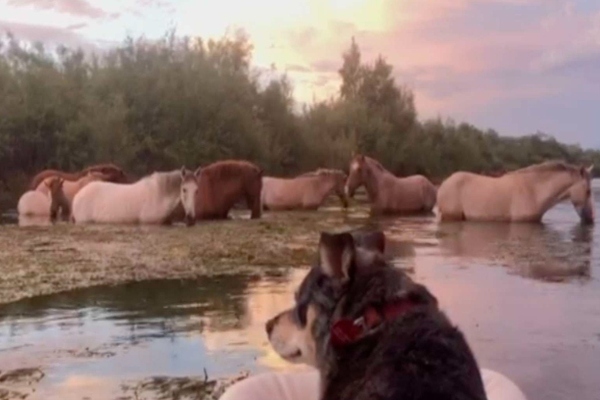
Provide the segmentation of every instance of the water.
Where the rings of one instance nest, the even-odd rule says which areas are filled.
[[[600,394],[600,272],[600,238],[597,227],[581,227],[570,204],[560,204],[546,215],[543,225],[455,223],[439,225],[430,218],[388,218],[372,221],[384,228],[390,240],[388,251],[394,263],[428,286],[450,317],[464,332],[481,366],[499,371],[514,380],[530,399],[597,399]],[[152,281],[109,287],[96,287],[24,300],[0,307],[0,370],[37,366],[46,374],[29,398],[52,399],[107,399],[119,397],[122,383],[158,375],[181,376],[227,376],[246,370],[252,372],[291,369],[269,348],[264,331],[264,321],[292,303],[292,293],[306,272],[305,268],[275,268],[252,273],[217,275],[196,280]],[[600,200],[600,185],[595,181],[595,198]],[[365,214],[358,211],[349,217],[360,220]]]

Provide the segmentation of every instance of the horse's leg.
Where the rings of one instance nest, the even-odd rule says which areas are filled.
[[[251,211],[251,219],[257,219],[261,217],[262,212],[261,195],[261,191],[251,190],[253,191],[246,191],[244,195],[245,196],[246,202]]]

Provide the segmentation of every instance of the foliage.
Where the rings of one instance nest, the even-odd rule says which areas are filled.
[[[50,51],[40,44],[28,44],[8,35],[0,42],[0,201],[13,206],[30,176],[45,168],[76,170],[94,163],[111,162],[119,164],[130,174],[140,176],[152,171],[201,165],[225,158],[244,158],[260,164],[270,175],[291,175],[319,167],[346,168],[352,152],[357,150],[376,157],[395,174],[421,173],[440,179],[457,169],[487,173],[517,168],[546,159],[559,158],[574,162],[600,162],[600,152],[562,144],[542,133],[521,137],[500,137],[495,131],[483,131],[469,124],[438,120],[418,121],[412,91],[394,81],[391,65],[381,55],[371,64],[362,61],[360,51],[354,39],[342,58],[340,96],[305,108],[301,113],[295,113],[291,86],[285,76],[263,84],[251,64],[252,45],[244,35],[207,41],[177,36],[171,32],[158,41],[127,38],[121,45],[101,54],[87,55],[81,50],[62,47]]]

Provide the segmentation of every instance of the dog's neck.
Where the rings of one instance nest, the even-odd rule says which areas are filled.
[[[416,304],[409,298],[400,298],[386,303],[381,306],[369,306],[360,317],[355,319],[343,318],[338,319],[332,326],[330,340],[331,345],[339,348],[356,342],[360,340],[377,328],[381,324],[399,317],[410,310]]]

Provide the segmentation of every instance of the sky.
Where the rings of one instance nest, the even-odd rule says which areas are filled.
[[[294,86],[294,95],[299,105],[325,99],[338,93],[340,81],[337,71],[341,65],[341,56],[354,36],[361,50],[364,62],[372,62],[380,53],[393,65],[396,81],[414,90],[419,119],[438,117],[470,122],[483,129],[494,129],[501,134],[515,136],[543,131],[566,143],[578,143],[585,147],[600,148],[600,1],[594,0],[213,0],[0,0],[0,31],[10,31],[22,39],[99,49],[119,44],[128,35],[157,38],[174,28],[177,34],[218,38],[240,27],[247,32],[254,45],[253,63],[259,68],[268,68],[274,64],[280,73],[286,72]]]

